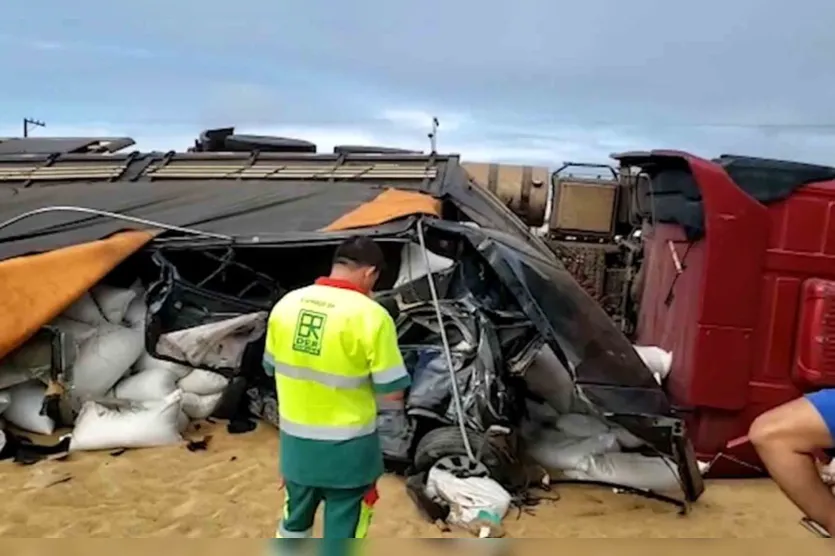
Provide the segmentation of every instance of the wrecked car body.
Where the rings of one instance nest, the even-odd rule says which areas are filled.
[[[675,463],[687,500],[696,500],[704,489],[683,423],[630,343],[538,238],[492,194],[472,184],[455,156],[413,154],[141,153],[133,155],[60,155],[28,158],[0,157],[0,181],[18,189],[0,207],[0,257],[6,262],[33,253],[56,253],[136,229],[149,235],[89,278],[87,288],[100,279],[122,289],[141,279],[147,311],[142,328],[147,354],[160,361],[211,371],[228,379],[226,413],[245,410],[276,424],[275,385],[260,368],[267,314],[284,293],[327,273],[334,248],[345,238],[358,233],[371,236],[382,246],[388,262],[374,296],[395,318],[404,359],[414,380],[406,402],[410,429],[392,428],[383,409],[379,421],[386,456],[392,465],[405,464],[410,474],[426,472],[441,458],[477,453],[492,475],[512,484],[510,466],[521,457],[513,434],[527,414],[525,398],[536,394],[524,375],[546,349],[560,364],[550,382],[569,385],[573,405],[616,424],[643,440],[650,451]],[[27,327],[37,329],[47,324],[79,295],[76,291],[55,291],[49,308],[29,311]],[[54,368],[50,380],[64,384],[72,372]],[[0,347],[23,344],[28,335],[0,341]],[[22,279],[13,283],[22,290],[33,286]]]

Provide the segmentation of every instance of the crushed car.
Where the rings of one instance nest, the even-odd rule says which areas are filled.
[[[274,147],[233,152],[141,153],[0,154],[0,276],[6,286],[0,355],[13,362],[37,341],[44,359],[34,366],[12,365],[24,374],[14,385],[37,383],[45,409],[56,426],[75,427],[74,437],[95,403],[118,412],[124,382],[148,371],[148,359],[177,369],[181,394],[166,393],[164,408],[183,407],[185,393],[193,405],[213,396],[210,413],[234,420],[254,415],[278,426],[274,384],[261,369],[266,315],[286,291],[308,284],[328,271],[335,246],[357,233],[373,237],[385,251],[387,265],[374,296],[394,317],[404,358],[414,383],[407,394],[408,429],[394,428],[383,411],[378,420],[388,467],[424,482],[441,461],[454,476],[488,476],[514,493],[531,485],[525,446],[531,442],[530,424],[545,422],[531,413],[538,406],[549,407],[555,418],[568,414],[585,416],[633,440],[612,446],[612,450],[653,460],[668,469],[683,492],[682,509],[705,490],[682,417],[678,415],[641,355],[538,237],[491,192],[475,184],[454,155],[342,150],[329,155]],[[101,333],[79,336],[69,322],[85,295],[95,302],[104,290],[135,293],[112,318],[98,302],[102,325],[141,341],[137,353],[122,348],[118,375],[92,388],[77,364]],[[585,470],[563,480],[611,484],[592,471],[605,453],[588,453]],[[184,381],[210,383],[206,373],[223,378],[221,391],[183,388]],[[651,495],[652,487],[631,489]],[[192,407],[186,417],[204,414]],[[126,447],[150,445],[147,439]],[[108,444],[99,438],[90,447]]]

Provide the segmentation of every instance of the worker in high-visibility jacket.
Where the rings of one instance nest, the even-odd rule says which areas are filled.
[[[305,538],[310,536],[317,507],[324,502],[324,538],[365,538],[377,497],[376,482],[383,472],[381,444],[376,430],[377,400],[390,407],[403,409],[403,391],[411,384],[398,346],[395,325],[387,311],[369,296],[384,264],[381,248],[366,237],[355,237],[344,242],[336,249],[330,276],[318,279],[313,285],[289,292],[276,305],[269,316],[264,363],[266,371],[274,374],[277,386],[280,428],[280,469],[286,487],[284,513],[276,534],[276,538]]]

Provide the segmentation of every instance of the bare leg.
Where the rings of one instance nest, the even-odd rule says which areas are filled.
[[[822,525],[831,535],[835,536],[835,497],[822,480],[816,465],[814,453],[822,448],[833,447],[833,440],[824,421],[811,402],[801,398],[778,407],[762,415],[753,422],[748,436],[773,479],[792,502],[807,516]]]

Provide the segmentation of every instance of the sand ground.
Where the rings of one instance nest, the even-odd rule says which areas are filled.
[[[277,476],[277,432],[269,426],[261,423],[256,431],[241,435],[229,435],[221,424],[205,425],[191,437],[212,434],[207,450],[192,452],[182,446],[131,451],[115,456],[105,453],[73,454],[67,461],[45,461],[27,467],[7,462],[0,463],[0,538],[145,538],[152,537],[213,538],[272,538],[282,499]],[[511,513],[504,522],[509,538],[620,538],[641,537],[700,538],[811,538],[811,534],[798,525],[799,514],[768,480],[712,482],[689,516],[680,517],[672,506],[595,487],[559,486],[560,501],[547,501],[532,510],[534,515]],[[401,479],[386,476],[380,483],[381,496],[370,537],[443,537],[437,527],[422,521],[405,493]]]

